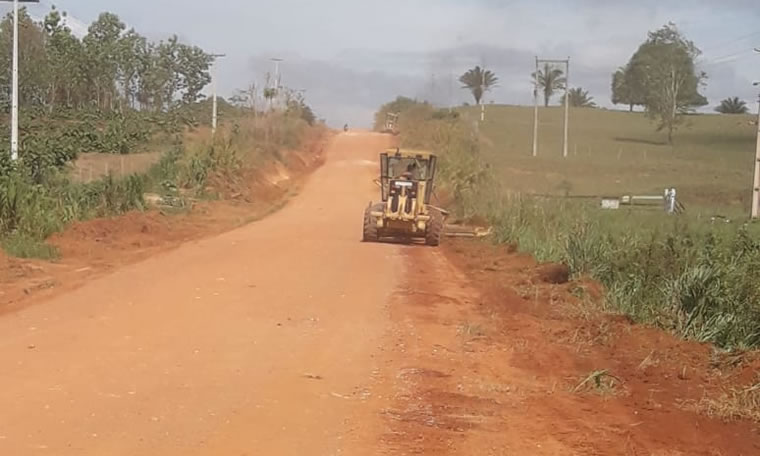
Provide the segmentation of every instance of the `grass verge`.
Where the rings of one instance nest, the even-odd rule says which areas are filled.
[[[434,149],[441,157],[440,188],[452,198],[449,202],[456,217],[462,219],[478,216],[486,217],[494,227],[495,242],[519,245],[520,250],[533,254],[539,261],[565,263],[575,277],[589,276],[605,285],[605,310],[627,315],[637,322],[653,325],[670,331],[681,337],[731,349],[760,347],[760,283],[755,279],[760,271],[760,228],[751,224],[716,222],[698,212],[680,216],[669,216],[660,211],[601,211],[596,205],[569,199],[538,197],[515,189],[513,183],[503,179],[503,171],[512,163],[519,172],[523,162],[506,157],[492,157],[493,149],[479,130],[485,128],[470,121],[466,112],[438,110],[425,103],[406,104],[398,121],[404,146]],[[683,146],[670,152],[677,155],[657,162],[664,165],[675,159],[694,162],[690,170],[731,168],[744,158],[737,145],[745,142],[744,130],[736,126],[735,135],[726,140],[724,160],[709,155],[708,149]],[[586,163],[585,179],[594,180],[594,161]],[[616,113],[590,113],[592,120],[604,115],[621,117]],[[713,151],[721,144],[715,136],[710,136]],[[694,171],[690,179],[697,182],[705,176]],[[642,138],[645,133],[637,130],[633,137]],[[692,132],[692,136],[702,138],[704,133]],[[595,188],[605,191],[610,187],[601,185]],[[723,123],[734,122],[711,116]]]

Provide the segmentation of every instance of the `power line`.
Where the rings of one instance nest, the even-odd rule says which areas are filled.
[[[752,55],[754,48],[750,47],[750,48],[729,54],[707,60],[708,61],[700,62],[704,65],[710,66],[734,62]]]
[[[728,41],[725,41],[717,45],[713,46],[707,46],[709,47],[702,52],[712,52],[716,50],[725,48],[726,46],[752,38],[756,36],[760,36],[760,30],[752,33],[746,34],[732,39]]]

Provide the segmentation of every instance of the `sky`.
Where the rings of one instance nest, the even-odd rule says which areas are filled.
[[[757,0],[439,0],[320,0],[229,0],[214,2],[195,0],[55,0],[42,0],[41,5],[29,9],[40,18],[52,4],[71,15],[70,26],[83,34],[87,24],[105,10],[118,14],[126,24],[156,41],[176,34],[184,41],[227,56],[218,62],[217,75],[221,95],[228,96],[252,83],[263,85],[268,72],[274,72],[271,57],[284,58],[281,68],[283,84],[297,90],[304,89],[308,103],[332,125],[369,126],[374,112],[381,104],[401,95],[428,100],[442,106],[472,101],[470,94],[455,80],[469,68],[479,64],[495,72],[500,79],[499,86],[486,96],[487,103],[532,104],[532,74],[535,57],[571,60],[570,85],[588,90],[599,105],[610,108],[610,74],[626,63],[649,32],[671,21],[704,52],[698,66],[710,77],[703,91],[714,108],[723,97],[738,96],[754,105],[758,89],[751,84],[760,79],[760,54],[754,53],[752,47],[760,47],[760,5]]]

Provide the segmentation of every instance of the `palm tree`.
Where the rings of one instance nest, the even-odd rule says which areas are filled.
[[[749,110],[749,109],[745,101],[742,100],[737,97],[733,97],[722,100],[719,106],[715,108],[716,111],[723,114],[746,114]]]
[[[568,95],[571,107],[576,107],[593,108],[597,107],[597,106],[589,92],[581,88],[575,88],[569,90]],[[563,105],[564,103],[564,96],[563,98]]]
[[[543,90],[544,100],[545,107],[548,107],[552,96],[554,95],[555,91],[560,90],[565,88],[566,79],[562,70],[552,66],[548,63],[546,63],[543,69],[539,69],[537,75],[538,87]],[[532,73],[532,77],[536,80],[536,73]]]
[[[460,77],[459,81],[463,84],[462,88],[470,90],[475,100],[476,104],[480,104],[484,94],[498,84],[498,78],[492,71],[483,69],[479,65],[474,68],[469,70]]]

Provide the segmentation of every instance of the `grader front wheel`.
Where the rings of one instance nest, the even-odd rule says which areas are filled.
[[[364,217],[363,230],[363,242],[377,242],[379,239],[378,233],[377,224],[373,217],[371,215],[372,210],[372,206],[370,206],[365,209]]]
[[[439,246],[443,234],[444,226],[444,217],[440,212],[436,211],[431,211],[431,219],[428,226],[425,239],[426,245],[431,246]]]

